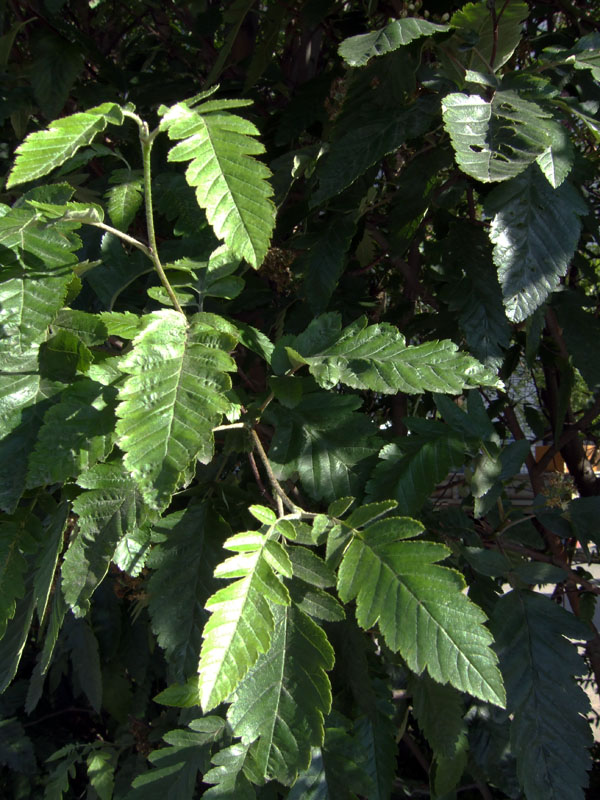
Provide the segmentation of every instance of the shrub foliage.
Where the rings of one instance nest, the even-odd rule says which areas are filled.
[[[82,3],[11,3],[0,40],[5,187],[0,208],[0,786],[5,797],[42,798],[275,800],[476,796],[536,800],[584,798],[594,764],[592,695],[600,677],[600,638],[592,620],[598,588],[587,567],[600,541],[600,480],[594,470],[600,408],[598,170],[600,131],[600,16],[592,4],[512,0],[468,3],[300,2]]]

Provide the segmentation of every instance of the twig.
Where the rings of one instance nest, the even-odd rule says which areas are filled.
[[[267,491],[264,485],[257,466],[253,453],[248,453],[248,458],[254,477],[256,483],[262,496],[266,498],[267,502],[272,506],[276,505],[272,498]],[[279,511],[279,503],[276,504]]]

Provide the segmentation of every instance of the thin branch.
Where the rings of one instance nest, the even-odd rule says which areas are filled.
[[[140,140],[142,148],[144,181],[144,188],[146,223],[149,243],[150,256],[160,280],[168,295],[175,310],[185,316],[173,289],[165,273],[159,257],[154,225],[151,178],[151,151],[154,139],[158,133],[158,129],[150,132],[146,122],[141,121],[140,130]],[[127,115],[138,121],[137,115],[129,113]]]
[[[255,481],[261,494],[271,506],[275,506],[273,499],[269,494],[265,487],[259,472],[253,453],[248,453],[248,458]],[[278,498],[277,507],[279,511],[279,503],[282,501]]]
[[[90,221],[82,218],[81,222],[103,230],[108,232],[140,250],[152,261],[152,255],[150,249],[145,244],[123,232],[113,227],[102,222]]]
[[[253,438],[254,444],[264,466],[275,493],[289,510],[293,512],[301,515],[301,517],[310,519],[319,516],[318,513],[308,512],[301,508],[290,499],[281,486],[275,476],[272,469],[266,452],[255,429],[250,427],[250,432]]]

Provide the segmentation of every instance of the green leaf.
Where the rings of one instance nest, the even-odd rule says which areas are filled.
[[[138,485],[147,504],[159,510],[165,507],[183,479],[183,473],[195,459],[208,463],[213,455],[213,427],[218,426],[231,404],[225,394],[231,387],[231,381],[226,372],[235,370],[235,363],[226,351],[233,349],[236,340],[230,335],[205,324],[202,313],[191,319],[189,325],[184,316],[170,309],[146,314],[142,329],[133,342],[133,348],[119,363],[119,367],[128,377],[119,392],[117,442],[125,454],[124,463]]]
[[[463,700],[460,693],[451,686],[438,684],[425,673],[419,676],[411,676],[408,684],[412,697],[413,712],[420,728],[435,754],[450,758],[454,756],[458,739],[465,732],[466,728],[463,718],[465,711]]]
[[[325,310],[333,294],[338,281],[346,266],[348,250],[356,230],[356,219],[351,215],[343,213],[331,216],[324,227],[317,232],[305,236],[296,242],[298,249],[309,248],[295,263],[294,268],[304,272],[304,292],[312,312],[318,314]]]
[[[596,341],[600,334],[600,322],[596,316],[592,307],[588,308],[588,299],[582,294],[570,288],[565,288],[560,292],[555,294],[552,299],[552,304],[555,309],[565,342],[574,365],[579,371],[589,388],[593,391],[600,387],[600,362],[594,358],[590,358],[590,342]]]
[[[193,109],[187,103],[179,103],[167,110],[162,119],[160,128],[167,131],[172,140],[183,140],[169,152],[169,161],[192,161],[186,173],[187,182],[196,189],[197,202],[206,212],[208,220],[217,235],[238,258],[245,258],[255,269],[260,266],[267,251],[274,225],[274,207],[271,201],[272,190],[267,180],[271,174],[267,167],[252,157],[264,152],[264,147],[254,137],[259,134],[254,124],[226,110],[228,101],[209,101]],[[247,104],[242,101],[234,101],[238,105]]]
[[[154,750],[148,758],[154,766],[150,771],[137,776],[132,783],[133,790],[126,795],[127,800],[163,800],[167,797],[171,800],[192,800],[197,796],[196,791],[199,775],[206,767],[208,759],[208,740],[204,733],[176,730],[165,734],[165,741],[170,741],[174,745]]]
[[[326,727],[325,740],[323,747],[313,748],[311,763],[307,770],[301,773],[287,796],[287,800],[350,800],[355,798],[353,791],[370,798],[373,787],[367,771],[365,754],[362,749],[362,743],[357,737],[353,737],[342,727]]]
[[[581,228],[580,217],[588,212],[587,205],[574,187],[566,182],[554,190],[542,176],[538,168],[533,166],[523,174],[493,191],[486,199],[485,210],[493,218],[489,236],[494,245],[494,262],[497,266],[507,317],[514,322],[521,322],[534,312],[558,286],[560,278],[565,275],[578,242]]]
[[[366,631],[378,623],[388,646],[403,657],[412,671],[419,674],[426,669],[434,680],[450,685],[502,707],[505,701],[501,675],[496,665],[497,660],[490,646],[492,638],[484,624],[485,614],[463,594],[465,583],[461,574],[435,563],[447,557],[450,551],[443,545],[425,541],[403,541],[419,534],[423,529],[421,524],[408,518],[394,517],[373,524],[361,533],[355,531],[351,542],[345,551],[338,573],[338,594],[344,603],[356,598],[356,614],[359,625]]]
[[[114,774],[116,765],[117,755],[113,749],[105,748],[94,748],[88,755],[86,764],[89,783],[90,787],[95,791],[100,800],[112,800],[114,787]]]
[[[483,363],[496,368],[500,366],[510,343],[511,328],[504,311],[501,290],[493,260],[490,240],[485,230],[464,224],[453,226],[451,233],[440,244],[443,265],[450,264],[453,270],[460,270],[459,275],[465,274],[458,281],[453,273],[446,297],[450,311],[458,314],[459,324],[465,335],[470,352]]]
[[[13,371],[8,370],[0,375],[0,507],[9,513],[14,510],[25,488],[27,463],[22,454],[30,452],[34,445],[45,411],[49,408],[50,398],[62,388],[50,382],[41,379],[37,371],[37,361],[22,361],[19,366],[22,371]]]
[[[27,488],[65,481],[92,467],[96,462],[104,459],[112,448],[112,436],[115,420],[113,408],[117,390],[86,378],[82,378],[65,388],[58,401],[46,413],[35,445],[29,458],[27,481]]]
[[[23,726],[16,718],[0,719],[0,765],[8,767],[13,772],[28,774],[33,774],[36,770],[36,762],[34,746],[30,738],[26,734]]]
[[[31,81],[35,97],[46,117],[51,119],[60,114],[67,100],[73,84],[83,67],[83,58],[80,48],[72,44],[64,38],[54,34],[46,29],[44,33],[34,38],[33,53],[33,61],[31,69]]]
[[[79,760],[80,754],[74,745],[70,745],[54,754],[46,761],[53,760],[60,754],[64,756],[56,767],[49,776],[45,787],[44,796],[44,800],[62,800],[64,796],[64,792],[68,792],[70,785],[70,779],[75,778],[76,770],[76,764]]]
[[[525,99],[512,90],[502,90],[495,92],[491,102],[477,95],[447,94],[442,103],[444,125],[451,139],[457,163],[463,172],[482,182],[504,181],[514,177],[523,171],[549,148],[560,134],[556,131],[560,124],[552,119],[552,115],[533,102]]]
[[[359,492],[369,466],[367,460],[377,452],[379,445],[375,437],[376,429],[370,420],[355,412],[362,404],[361,399],[355,396],[326,394],[322,392],[314,392],[305,395],[295,408],[291,409],[276,405],[270,407],[268,417],[276,427],[269,451],[269,457],[276,476],[281,479],[287,479],[297,473],[306,492],[314,499],[330,502],[338,497]]]
[[[530,800],[553,800],[566,797],[583,800],[590,760],[588,750],[592,743],[591,731],[585,717],[589,709],[589,702],[584,691],[575,681],[575,676],[586,673],[586,667],[573,644],[565,638],[584,639],[589,635],[587,627],[543,595],[525,591],[512,591],[502,597],[496,606],[491,623],[496,638],[502,672],[506,681],[507,695],[507,711],[513,715],[511,727],[511,746],[517,760],[517,774],[525,795]]]
[[[316,176],[319,181],[319,188],[311,194],[311,206],[314,207],[333,197],[338,195],[372,166],[410,140],[421,136],[428,131],[439,117],[439,99],[431,95],[425,95],[416,99],[413,104],[399,108],[381,110],[362,121],[362,123],[349,126],[340,138],[333,142],[328,153],[317,162]]]
[[[70,503],[63,501],[44,519],[45,529],[42,548],[38,552],[36,556],[36,570],[33,585],[34,595],[36,602],[37,615],[40,623],[44,621],[49,601],[54,587],[56,567],[64,545],[64,535],[71,511]]]
[[[591,541],[595,543],[600,543],[600,532],[598,524],[600,509],[600,497],[578,497],[569,502],[568,511],[568,516],[576,537],[582,541]]]
[[[495,7],[497,18],[496,31],[489,3],[477,2],[469,3],[453,14],[449,23],[456,31],[457,44],[452,38],[447,44],[457,56],[463,54],[463,60],[467,66],[478,69],[490,64],[493,51],[495,55],[493,67],[495,71],[506,63],[516,48],[523,34],[523,21],[528,17],[529,9],[527,3],[517,0],[512,0],[507,5],[501,0],[496,0]]]
[[[67,615],[65,622],[65,642],[70,655],[73,671],[74,684],[84,693],[93,709],[99,714],[102,702],[102,678],[99,654],[98,642],[87,620],[76,619],[71,615]]]
[[[248,752],[248,747],[238,743],[216,753],[212,758],[212,762],[215,766],[203,775],[203,782],[215,785],[202,794],[204,798],[223,800],[255,800],[256,795],[253,787],[242,771]]]
[[[8,622],[13,618],[16,612],[17,601],[24,597],[26,588],[25,579],[29,567],[26,555],[33,552],[37,549],[37,541],[41,536],[41,527],[38,519],[24,510],[19,512],[11,519],[7,518],[0,522],[0,639],[4,636]]]
[[[113,225],[120,230],[126,231],[135,217],[143,202],[143,175],[139,170],[133,171],[126,169],[120,169],[113,172],[109,180],[112,185],[106,193],[107,207]]]
[[[335,584],[335,576],[333,572],[325,562],[314,551],[302,546],[288,546],[287,551],[292,565],[293,575],[308,584],[322,588],[326,588]]]
[[[150,616],[153,630],[170,666],[174,680],[183,683],[189,676],[197,673],[203,627],[209,616],[204,609],[206,601],[216,588],[213,572],[221,556],[220,545],[232,533],[227,523],[206,505],[197,505],[166,516],[154,528],[154,536],[161,533],[163,540],[154,546],[148,566],[153,569],[148,585]]]
[[[297,339],[296,346],[309,365],[310,370],[321,387],[330,389],[340,382],[357,389],[393,394],[399,391],[411,394],[432,391],[459,395],[465,387],[478,385],[499,386],[499,381],[495,374],[464,353],[458,352],[455,344],[447,340],[429,342],[416,346],[407,346],[404,338],[397,328],[387,323],[367,326],[363,317],[340,332],[340,319],[337,314],[327,314],[319,319],[329,318],[337,328],[337,341],[316,355],[305,355],[301,348],[301,336]]]
[[[90,144],[98,133],[104,130],[108,124],[122,125],[123,117],[121,109],[115,103],[106,103],[89,110],[56,120],[45,130],[30,134],[16,150],[16,160],[7,182],[7,188],[33,180],[49,173],[72,157],[80,147]]]
[[[536,161],[547,180],[554,189],[558,188],[569,174],[573,166],[574,160],[574,151],[572,143],[567,131],[561,124],[551,130],[551,142],[543,153],[538,156]]]
[[[325,670],[332,669],[334,661],[333,651],[322,629],[301,611],[291,606],[278,606],[273,608],[275,626],[269,650],[259,657],[255,665],[235,691],[227,716],[234,734],[240,737],[244,746],[253,743],[252,752],[253,770],[257,770],[267,779],[275,779],[287,785],[293,784],[299,770],[305,769],[309,766],[311,747],[322,745],[324,732],[323,721],[331,706],[331,689]]]
[[[68,604],[76,616],[84,616],[90,608],[89,599],[106,574],[119,540],[126,534],[139,528],[148,521],[149,513],[135,484],[120,464],[98,464],[78,478],[78,484],[86,489],[73,503],[73,512],[78,515],[78,530],[64,557],[62,567],[62,590]]]
[[[411,434],[394,444],[386,445],[379,454],[381,461],[377,464],[367,485],[367,499],[375,500],[391,497],[395,499],[404,514],[417,514],[438,483],[445,479],[451,469],[462,465],[467,445],[464,438],[440,421],[415,418],[405,418],[404,422]]]
[[[0,649],[0,693],[3,693],[15,677],[28,636],[35,608],[35,600],[34,595],[30,592],[17,602],[15,613],[7,625]]]
[[[419,38],[450,30],[448,25],[433,23],[417,18],[403,18],[392,22],[381,29],[367,34],[350,37],[342,42],[338,48],[339,55],[352,67],[360,67],[367,63],[370,58],[384,54],[406,45]]]
[[[75,309],[67,308],[63,308],[57,313],[52,321],[52,331],[64,330],[69,332],[81,339],[87,346],[91,346],[103,344],[108,337],[108,331],[106,325],[98,315]]]
[[[274,624],[271,603],[288,605],[290,601],[289,594],[266,557],[268,544],[278,544],[257,532],[246,532],[229,538],[222,546],[240,554],[229,558],[217,567],[214,577],[239,579],[211,596],[204,607],[212,613],[203,631],[204,638],[198,670],[200,675],[199,690],[202,708],[206,711],[216,706],[231,694],[262,653],[266,652],[270,647]]]
[[[394,708],[389,698],[390,694],[387,690],[385,696],[376,696],[376,706],[357,719],[355,723],[355,734],[361,748],[366,755],[365,770],[371,779],[374,788],[369,793],[370,800],[388,800],[391,795],[394,779],[396,774],[397,754],[397,746],[396,742],[397,728],[394,719]]]

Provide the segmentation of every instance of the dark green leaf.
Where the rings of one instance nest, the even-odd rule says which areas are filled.
[[[227,717],[235,735],[240,736],[244,745],[252,744],[253,768],[266,778],[274,778],[287,785],[293,784],[298,771],[308,768],[311,747],[320,745],[324,739],[323,717],[330,711],[332,691],[325,671],[333,668],[334,658],[333,651],[322,629],[301,611],[291,606],[275,606],[273,610],[275,626],[269,650],[261,656],[236,690]]]
[[[106,574],[118,543],[122,537],[144,525],[149,516],[149,511],[143,502],[135,484],[120,464],[98,464],[79,477],[79,484],[86,489],[73,503],[73,510],[78,516],[78,530],[64,557],[61,571],[62,577],[62,589],[66,600],[76,616],[83,616],[89,609],[89,599]]]
[[[377,623],[389,647],[403,656],[412,671],[419,674],[426,668],[434,680],[451,685],[502,707],[505,701],[501,675],[496,665],[496,658],[490,646],[492,640],[488,630],[484,627],[485,616],[479,607],[469,601],[462,591],[465,584],[461,574],[436,564],[450,553],[445,546],[426,541],[408,542],[404,540],[418,535],[423,529],[420,523],[408,518],[394,517],[373,524],[360,534],[356,533],[345,552],[338,573],[338,594],[344,603],[356,598],[356,617],[360,626],[367,631]]]
[[[560,279],[566,272],[578,242],[581,225],[579,217],[587,213],[587,206],[574,187],[565,181],[557,190],[552,188],[534,165],[521,175],[490,193],[486,201],[486,213],[493,217],[490,233],[490,238],[494,245],[494,262],[497,267],[507,315],[512,321],[521,322],[534,312],[557,287]]]
[[[277,478],[286,479],[297,473],[306,492],[315,500],[331,501],[338,497],[359,491],[368,467],[366,460],[377,453],[378,445],[374,437],[376,430],[369,420],[355,412],[361,405],[360,399],[349,395],[339,396],[318,392],[306,394],[295,408],[289,409],[273,405],[269,410],[269,417],[276,427],[269,451],[269,456]]]
[[[174,680],[182,683],[197,671],[202,639],[202,630],[208,617],[204,607],[208,598],[218,587],[212,574],[221,557],[220,545],[231,533],[229,526],[207,506],[189,506],[186,511],[176,512],[165,517],[153,530],[162,535],[162,541],[154,546],[149,565],[153,570],[148,586],[149,598],[149,609],[153,630],[171,668]]]
[[[424,19],[414,18],[403,18],[390,23],[383,28],[374,32],[349,38],[342,42],[338,49],[340,55],[351,67],[360,67],[367,63],[370,58],[381,55],[394,50],[424,36],[429,36],[439,32],[446,32],[451,28],[447,25],[432,23]]]
[[[543,595],[525,591],[511,591],[498,602],[491,624],[496,638],[500,661],[507,688],[507,710],[514,715],[511,730],[511,745],[517,761],[517,772],[520,783],[528,800],[550,800],[568,797],[583,799],[590,762],[587,749],[593,740],[584,716],[589,708],[589,702],[584,692],[575,681],[575,676],[585,672],[585,666],[574,645],[565,638],[588,638],[587,627]]]

